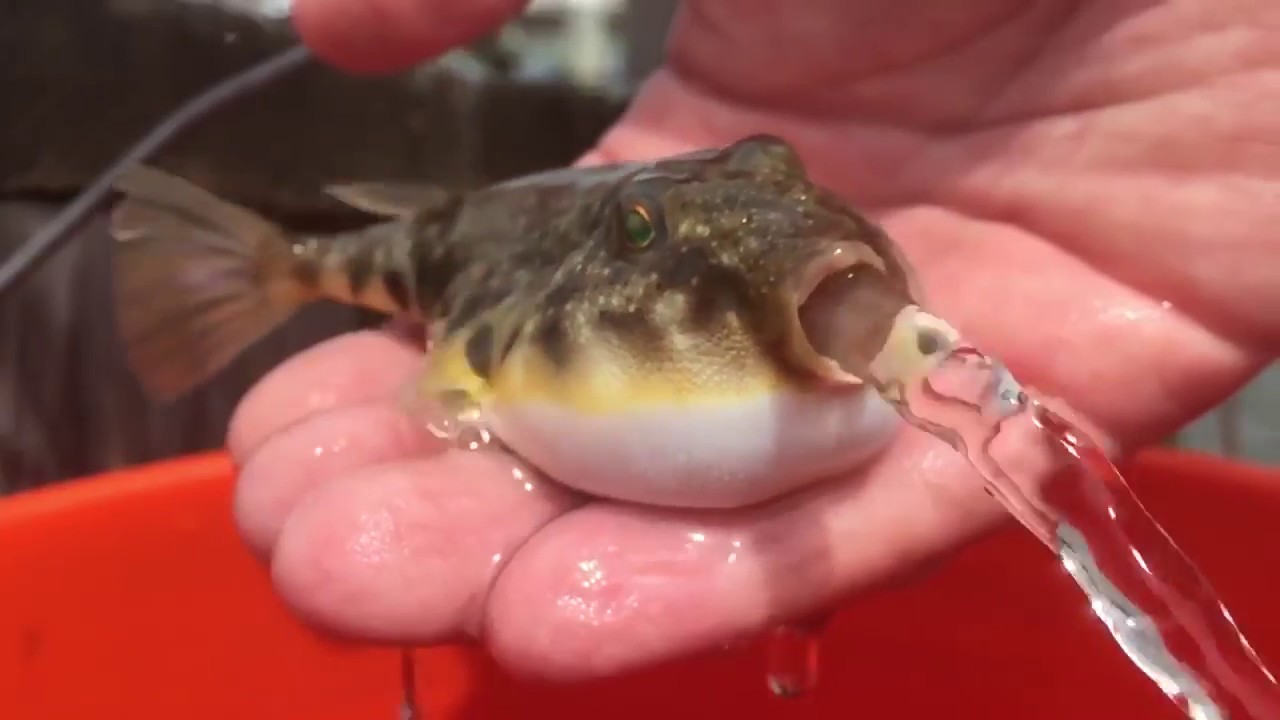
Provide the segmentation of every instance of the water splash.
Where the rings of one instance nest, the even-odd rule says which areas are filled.
[[[964,455],[985,479],[987,488],[1022,524],[1052,550],[1089,599],[1091,607],[1125,653],[1188,717],[1200,720],[1268,720],[1280,717],[1280,686],[1251,647],[1208,582],[1135,498],[1104,451],[1076,424],[1027,395],[1003,366],[971,348],[958,348],[941,360],[927,376],[884,393],[909,423],[940,438]]]

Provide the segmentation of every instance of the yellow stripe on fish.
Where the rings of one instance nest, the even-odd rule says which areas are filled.
[[[710,356],[705,348],[657,365],[636,357],[627,347],[598,344],[576,351],[568,367],[556,366],[533,343],[519,342],[487,381],[481,377],[466,358],[466,336],[460,336],[435,346],[423,382],[423,391],[432,394],[453,389],[468,392],[482,405],[507,405],[533,402],[553,404],[588,416],[647,408],[666,408],[674,411],[707,403],[734,403],[746,397],[772,394],[797,385],[796,375],[745,351],[736,356]]]

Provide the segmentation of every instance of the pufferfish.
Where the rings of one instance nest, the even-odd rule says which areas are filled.
[[[333,300],[423,322],[429,330],[431,350],[409,396],[481,423],[507,449],[563,485],[597,496],[640,503],[693,508],[728,508],[758,503],[862,465],[885,446],[899,422],[895,411],[876,389],[924,368],[953,337],[946,325],[922,310],[918,282],[888,234],[810,179],[795,149],[778,137],[757,134],[729,145],[651,161],[545,171],[464,193],[411,184],[356,183],[327,187],[331,195],[378,218],[362,229],[325,235],[298,235],[190,183],[152,168],[138,166],[116,182],[124,196],[112,215],[117,316],[131,366],[150,395],[170,400],[212,377],[248,346],[312,301]]]

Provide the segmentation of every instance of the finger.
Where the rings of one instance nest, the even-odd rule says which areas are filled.
[[[514,670],[563,680],[616,673],[734,641],[781,618],[796,617],[822,610],[842,595],[865,589],[939,556],[991,527],[1004,516],[961,457],[940,442],[919,433],[909,433],[863,478],[835,482],[771,505],[728,514],[674,513],[604,504],[589,505],[559,518],[524,546],[493,587],[484,633],[498,659]]]
[[[242,465],[235,493],[235,516],[241,534],[248,545],[259,554],[266,554],[274,545],[285,520],[306,493],[319,485],[369,466],[435,454],[444,448],[444,442],[428,431],[425,426],[394,405],[387,403],[374,403],[341,408],[311,416],[281,431],[262,444]]]
[[[281,532],[271,566],[279,594],[303,616],[336,632],[367,638],[422,643],[445,640],[476,629],[491,581],[508,557],[540,526],[572,505],[573,497],[556,485],[543,482],[502,454],[483,452],[453,451],[428,459],[366,467],[315,489],[287,520]]]
[[[242,400],[231,420],[228,435],[228,448],[237,462],[243,464],[251,453],[270,436],[313,415],[345,407],[394,398],[424,361],[422,350],[391,333],[383,331],[362,331],[342,335],[297,354],[275,368],[254,386]]]
[[[319,57],[347,71],[369,73],[399,70],[477,39],[521,12],[529,0],[295,0],[292,11],[293,23],[302,39]]]

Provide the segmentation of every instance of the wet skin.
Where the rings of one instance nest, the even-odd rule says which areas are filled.
[[[792,139],[817,178],[874,213],[902,243],[935,307],[971,338],[1004,359],[1027,381],[1067,400],[1125,448],[1157,438],[1216,403],[1275,357],[1279,340],[1279,228],[1280,118],[1259,109],[1280,106],[1280,7],[1265,3],[1067,3],[819,2],[800,19],[780,0],[690,2],[671,39],[670,60],[588,162],[655,157],[766,131]],[[812,611],[948,552],[1001,518],[958,457],[936,441],[907,432],[869,470],[765,506],[724,513],[667,512],[578,500],[492,455],[449,451],[414,432],[394,410],[392,397],[422,361],[413,345],[390,334],[357,334],[318,347],[272,373],[244,400],[229,441],[242,470],[236,510],[246,539],[270,562],[278,589],[298,612],[328,628],[368,637],[428,642],[480,632],[501,661],[514,670],[563,678],[608,673],[703,648],[758,629],[768,617]],[[392,50],[458,40],[425,37],[462,4],[383,1],[384,9],[418,13]],[[331,19],[362,2],[300,2],[299,23],[317,41],[341,53]],[[454,28],[497,21],[474,15]]]

